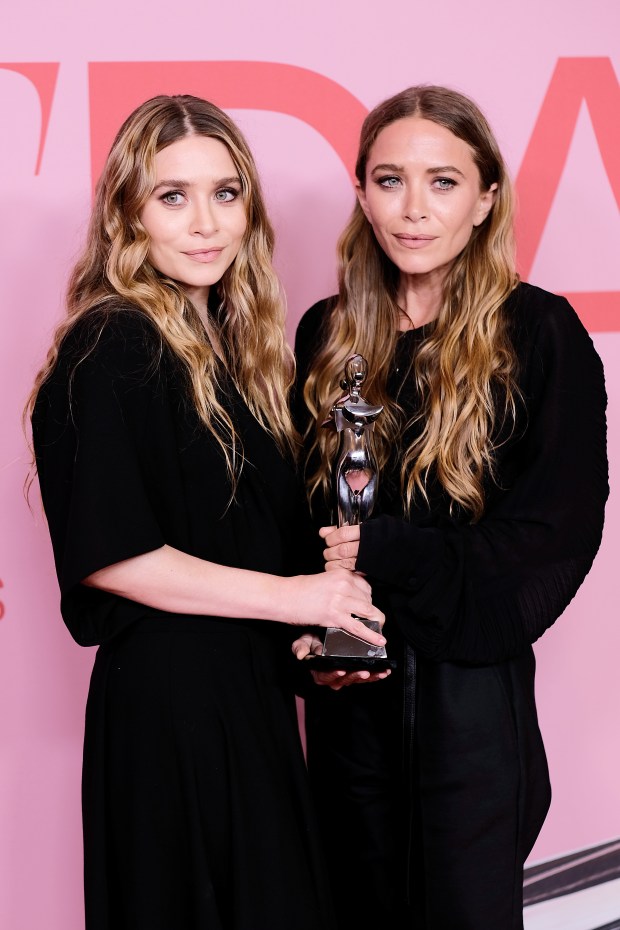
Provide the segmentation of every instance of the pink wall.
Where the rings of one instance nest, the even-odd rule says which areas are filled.
[[[80,246],[90,202],[91,165],[105,139],[105,123],[128,101],[123,92],[187,91],[209,96],[228,107],[244,128],[257,155],[279,237],[277,259],[289,298],[291,332],[303,309],[334,287],[334,243],[353,202],[348,170],[359,116],[386,95],[418,81],[446,83],[470,93],[487,111],[518,183],[523,212],[520,228],[521,257],[530,281],[574,296],[574,303],[592,328],[607,370],[612,481],[620,466],[620,89],[620,12],[615,0],[591,0],[586,10],[550,0],[541,12],[540,0],[524,0],[512,11],[488,0],[470,4],[447,0],[439,7],[397,0],[389,7],[319,0],[304,12],[293,12],[275,0],[230,2],[224,6],[188,0],[171,8],[160,0],[82,4],[74,0],[45,4],[25,0],[4,14],[0,50],[0,108],[4,143],[0,148],[0,176],[4,179],[0,224],[0,402],[2,406],[0,578],[0,925],[8,930],[78,930],[82,923],[79,801],[79,774],[84,704],[92,653],[73,644],[60,621],[50,548],[35,491],[30,514],[21,494],[28,461],[18,416],[61,309],[65,276]],[[540,715],[550,758],[555,795],[553,808],[535,852],[538,858],[620,835],[618,717],[620,685],[615,669],[619,647],[615,554],[620,544],[620,501],[612,492],[603,546],[591,575],[569,610],[538,646]],[[190,69],[158,67],[158,87],[147,84],[149,68],[135,68],[130,81],[116,69],[91,69],[93,145],[90,150],[89,62],[205,62]],[[38,175],[42,103],[49,119]],[[275,63],[252,72],[242,65],[214,67],[213,62]],[[103,72],[105,82],[103,107],[95,89]],[[59,63],[60,67],[33,68],[32,63]],[[16,70],[12,62],[31,63]]]

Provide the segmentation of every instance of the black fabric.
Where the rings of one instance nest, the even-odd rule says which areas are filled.
[[[405,518],[398,477],[401,449],[396,449],[382,479],[377,514],[362,526],[357,568],[367,574],[387,615],[388,652],[400,660],[399,671],[385,682],[334,693],[318,688],[307,698],[308,762],[328,836],[339,809],[356,834],[355,852],[347,860],[347,879],[361,894],[337,895],[341,927],[375,927],[387,912],[394,928],[521,930],[522,866],[542,825],[549,801],[548,773],[535,710],[533,642],[561,615],[588,571],[600,542],[608,487],[605,445],[605,393],[602,367],[586,331],[566,300],[521,283],[504,307],[519,365],[518,381],[522,395],[514,430],[506,429],[497,453],[497,480],[488,480],[485,517],[472,525],[431,482],[429,505],[418,500]],[[330,301],[315,305],[300,322],[296,344],[299,368],[296,413],[301,427],[308,419],[301,402],[301,388],[324,334]],[[425,333],[422,328],[399,337],[389,388],[410,417],[418,410],[415,383],[408,371]],[[375,862],[376,893],[370,906],[358,878],[360,862]],[[402,723],[406,692],[412,690],[413,667],[416,675],[413,708]],[[402,754],[412,724],[411,757]]]
[[[53,543],[65,622],[79,644],[99,644],[88,700],[84,755],[83,802],[87,930],[290,930],[291,926],[312,930],[332,926],[331,910],[288,677],[291,633],[287,626],[248,620],[172,615],[81,584],[83,577],[105,566],[168,544],[195,556],[231,566],[280,574],[290,574],[300,496],[294,469],[253,417],[230,382],[222,378],[221,397],[239,431],[246,458],[233,502],[223,454],[188,404],[184,374],[139,310],[114,309],[94,312],[77,324],[63,343],[58,363],[39,395],[33,418],[34,440],[42,494]]]

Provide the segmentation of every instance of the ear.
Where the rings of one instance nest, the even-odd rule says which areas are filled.
[[[358,201],[365,215],[369,222],[371,222],[371,220],[367,203],[365,192],[364,190],[358,182],[356,185],[355,189]]]
[[[497,195],[498,185],[495,181],[486,191],[481,192],[475,214],[474,225],[476,227],[482,224],[490,212]]]

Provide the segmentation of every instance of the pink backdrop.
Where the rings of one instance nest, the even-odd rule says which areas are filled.
[[[620,88],[620,9],[615,0],[590,0],[586,10],[552,0],[524,0],[512,9],[487,0],[469,4],[447,0],[439,6],[396,0],[389,6],[319,0],[300,13],[274,1],[229,0],[226,6],[188,0],[171,7],[159,0],[23,2],[4,14],[0,42],[0,109],[3,131],[0,159],[3,194],[0,215],[0,402],[2,406],[0,592],[0,925],[8,930],[77,930],[82,924],[79,783],[84,704],[93,653],[75,646],[61,623],[49,541],[35,491],[30,513],[21,494],[28,459],[18,416],[62,308],[64,283],[83,237],[90,201],[92,171],[97,169],[110,134],[135,103],[156,92],[189,92],[207,96],[229,109],[245,131],[256,154],[279,237],[277,261],[288,295],[291,333],[305,307],[334,289],[334,243],[353,203],[350,176],[357,129],[364,112],[382,98],[416,81],[445,83],[471,94],[488,113],[517,182],[521,205],[519,240],[522,272],[534,283],[569,295],[592,332],[607,371],[612,487],[620,464]],[[620,835],[618,719],[619,702],[617,556],[620,539],[620,502],[612,492],[602,550],[584,587],[558,624],[537,645],[539,707],[554,783],[554,803],[533,858],[547,857]]]

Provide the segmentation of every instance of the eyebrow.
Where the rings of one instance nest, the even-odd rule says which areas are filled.
[[[451,172],[459,175],[464,178],[465,176],[461,170],[454,166],[446,165],[448,166],[441,166],[428,169],[428,173],[434,174]]]
[[[372,175],[381,171],[391,171],[397,173],[403,173],[405,169],[402,165],[398,165],[393,163],[382,163],[374,167],[371,172]],[[465,177],[462,171],[456,167],[448,165],[449,166],[440,166],[427,169],[427,174],[437,174],[450,172]]]
[[[195,183],[187,180],[172,178],[174,179],[164,179],[157,183],[153,190],[153,193],[161,188],[167,187],[172,188],[191,188]],[[235,183],[241,184],[241,180],[239,176],[232,176],[229,177],[218,179],[213,182],[214,187],[220,187]]]

